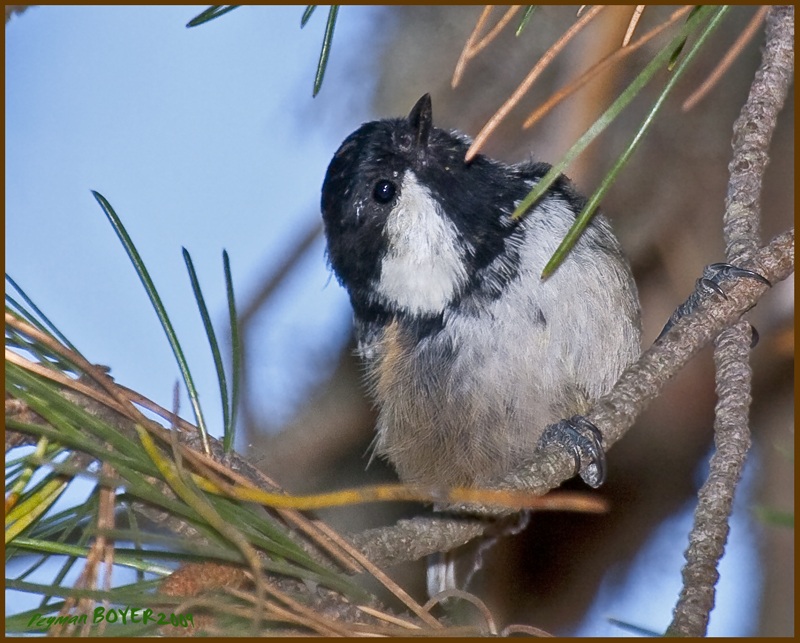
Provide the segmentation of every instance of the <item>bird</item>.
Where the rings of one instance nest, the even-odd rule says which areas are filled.
[[[364,364],[364,384],[378,411],[373,454],[389,460],[404,483],[427,488],[492,487],[530,460],[541,440],[554,441],[572,451],[580,468],[579,454],[592,453],[592,475],[583,477],[596,487],[605,476],[601,433],[583,417],[593,402],[608,392],[640,352],[641,316],[637,291],[629,263],[606,217],[597,213],[560,266],[545,280],[541,271],[587,202],[563,174],[521,218],[512,216],[521,201],[552,167],[532,159],[511,165],[480,154],[464,160],[472,140],[462,132],[434,127],[431,96],[425,93],[406,116],[365,122],[342,142],[328,166],[320,194],[328,265],[348,293],[353,313],[358,355]]]

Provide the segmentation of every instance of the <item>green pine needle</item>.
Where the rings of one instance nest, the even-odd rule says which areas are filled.
[[[314,82],[312,97],[315,97],[319,92],[321,88],[329,57],[339,6],[333,4],[330,8],[326,25],[321,51]]]
[[[612,185],[655,120],[656,115],[664,104],[667,97],[700,49],[708,37],[720,23],[727,11],[728,7],[720,7],[706,27],[689,53],[681,61],[677,69],[670,75],[669,80],[625,150],[619,157],[612,168],[592,195],[561,244],[543,270],[543,277],[549,276],[556,268],[576,242],[580,235],[588,224],[598,207],[600,202]]]
[[[305,10],[301,18],[301,28],[303,28],[307,23],[317,6],[318,5],[308,5]]]
[[[241,371],[242,348],[239,330],[239,325],[235,302],[230,263],[227,251],[223,251],[223,261],[231,334],[231,342],[232,362],[230,408],[228,415],[228,421],[224,428],[223,446],[226,453],[230,453],[234,446],[238,405],[241,389],[240,383]]]
[[[522,18],[518,27],[515,33],[515,37],[519,37],[524,29],[526,28],[536,8],[536,5],[530,5],[526,7],[526,8]]]
[[[210,455],[210,448],[207,430],[200,405],[198,393],[193,381],[187,362],[174,329],[154,284],[137,250],[120,219],[106,199],[99,192],[91,191],[100,205],[113,227],[124,247],[146,291],[169,342],[186,386],[205,453]]]
[[[186,24],[186,28],[192,28],[211,21],[239,7],[239,5],[221,5],[219,6],[212,6],[202,12]]]
[[[521,217],[536,203],[561,175],[564,171],[618,116],[667,62],[677,45],[690,32],[696,29],[717,8],[713,7],[703,7],[695,16],[686,23],[668,45],[662,49],[659,53],[631,83],[628,87],[578,140],[558,163],[554,165],[519,204],[512,216],[516,219]],[[577,219],[561,244],[543,270],[542,279],[552,274],[577,240],[589,222],[593,213],[585,209]]]
[[[228,427],[229,421],[230,409],[229,405],[227,380],[221,354],[212,322],[200,287],[198,278],[190,255],[186,248],[182,248],[183,257],[189,274],[191,285],[209,343],[217,374],[220,392],[223,416],[223,426]]]

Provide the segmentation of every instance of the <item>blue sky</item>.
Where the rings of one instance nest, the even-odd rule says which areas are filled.
[[[184,346],[211,426],[220,426],[216,379],[180,252],[181,245],[191,252],[213,316],[221,330],[226,322],[221,257],[223,247],[230,253],[239,304],[245,302],[262,274],[319,216],[319,191],[327,164],[344,135],[369,116],[370,77],[366,70],[364,23],[376,10],[352,6],[341,11],[330,68],[321,94],[312,100],[311,91],[326,14],[322,8],[302,31],[298,28],[302,7],[245,7],[193,30],[183,25],[203,7],[35,7],[7,26],[6,256],[8,273],[38,302],[66,334],[91,360],[111,365],[117,380],[168,406],[177,371],[168,346],[129,262],[89,190],[102,192],[121,217],[150,270]],[[307,287],[301,292],[281,292],[262,322],[266,332],[252,348],[264,356],[254,373],[265,388],[263,398],[269,412],[286,413],[285,402],[299,399],[284,371],[330,344],[330,335],[343,336],[350,319],[346,299],[335,281],[329,283],[320,240],[298,279]],[[36,243],[25,242],[36,230]]]
[[[328,73],[321,94],[312,100],[311,91],[327,11],[319,9],[305,29],[298,28],[303,7],[247,7],[193,30],[184,25],[205,7],[72,7],[35,7],[6,25],[6,269],[91,361],[112,366],[116,380],[169,407],[178,371],[168,345],[128,259],[89,190],[99,190],[118,212],[142,255],[163,298],[191,365],[210,427],[221,425],[216,378],[180,251],[182,245],[192,253],[213,319],[221,330],[226,320],[221,254],[224,247],[230,253],[238,302],[245,302],[268,266],[274,265],[319,216],[319,191],[328,162],[343,138],[362,122],[380,116],[370,112],[374,54],[369,27],[381,10],[369,7],[346,7],[341,10]],[[259,321],[263,330],[250,348],[259,358],[252,375],[263,390],[264,413],[287,414],[311,378],[307,364],[321,377],[327,360],[347,336],[351,316],[346,296],[327,270],[321,240]],[[609,615],[647,627],[666,627],[680,584],[680,570],[691,508],[663,526],[622,587],[609,586],[580,633],[621,635],[602,620]],[[711,633],[752,634],[753,568],[728,565],[723,572]],[[728,549],[736,559],[753,559],[754,538],[741,522],[735,523]],[[191,417],[185,395],[181,411]]]

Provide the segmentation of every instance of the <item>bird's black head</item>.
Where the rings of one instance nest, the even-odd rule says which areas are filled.
[[[530,189],[517,170],[479,155],[468,164],[463,161],[471,140],[465,136],[433,127],[430,95],[426,94],[417,102],[407,118],[388,119],[366,123],[344,141],[330,163],[322,189],[322,210],[330,263],[341,283],[347,288],[357,315],[369,309],[424,317],[439,315],[475,285],[476,275],[502,252],[509,252],[504,241],[515,227],[509,217],[516,204]]]

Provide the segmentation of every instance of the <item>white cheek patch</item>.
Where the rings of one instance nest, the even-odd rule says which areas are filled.
[[[387,300],[413,313],[434,313],[441,312],[456,292],[466,281],[467,277],[463,254],[464,248],[454,224],[444,216],[438,204],[427,189],[418,182],[415,175],[409,169],[403,177],[399,198],[387,218],[385,229],[388,245],[386,256],[382,259],[380,279],[377,284],[377,291]]]

